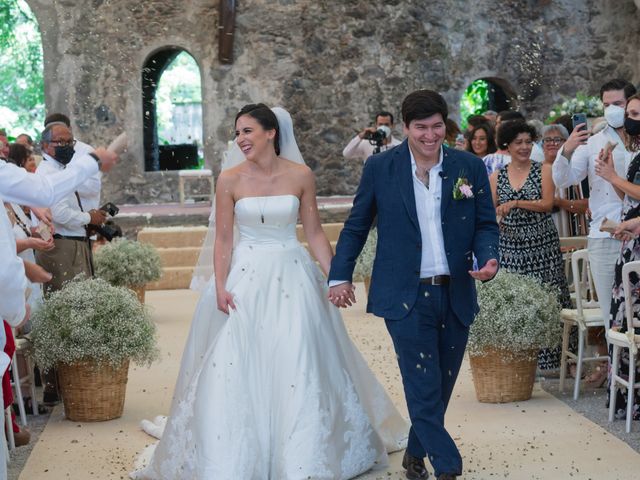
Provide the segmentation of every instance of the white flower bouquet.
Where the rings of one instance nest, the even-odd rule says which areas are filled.
[[[603,105],[599,97],[595,96],[588,96],[581,92],[578,92],[575,98],[567,99],[565,98],[561,103],[554,105],[549,113],[547,123],[551,123],[557,118],[564,115],[571,115],[575,113],[585,113],[587,117],[601,117],[603,114]]]
[[[33,341],[35,359],[39,366],[46,370],[59,364],[72,364],[90,359],[99,365],[107,364],[117,366],[130,359],[139,364],[150,364],[158,355],[156,344],[156,331],[147,308],[138,302],[134,293],[127,288],[114,286],[101,279],[70,281],[61,290],[54,292],[46,298],[42,306],[33,316],[34,327],[31,333]]]
[[[94,254],[95,273],[97,277],[104,279],[112,285],[119,286],[141,287],[150,282],[160,279],[162,272],[161,259],[155,247],[149,244],[125,239],[115,239],[101,248]]]
[[[481,356],[489,349],[512,352],[515,354],[558,346],[561,336],[560,309],[556,292],[532,278],[504,271],[500,271],[492,281],[477,284],[480,311],[470,328],[468,350],[472,356]]]
[[[353,274],[353,281],[364,281],[366,277],[370,277],[371,275],[373,264],[375,258],[377,242],[377,228],[373,227],[370,231],[366,242],[356,262]]]

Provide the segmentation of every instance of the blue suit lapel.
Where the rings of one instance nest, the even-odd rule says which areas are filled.
[[[417,214],[413,182],[413,173],[411,170],[411,160],[407,141],[405,140],[401,145],[396,148],[393,163],[396,171],[398,186],[402,198],[410,218],[412,222],[418,231],[420,230]]]
[[[441,205],[441,217],[444,219],[446,211],[453,197],[453,188],[458,176],[458,171],[457,173],[455,154],[452,154],[449,148],[443,146],[442,186]]]

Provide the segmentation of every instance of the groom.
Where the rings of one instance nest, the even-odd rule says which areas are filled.
[[[444,426],[444,416],[462,361],[471,324],[477,311],[475,280],[487,281],[494,277],[498,268],[498,226],[485,167],[480,159],[468,153],[443,147],[448,109],[442,96],[431,90],[419,90],[408,95],[402,103],[402,113],[406,140],[395,148],[367,160],[350,215],[343,228],[331,266],[329,299],[337,306],[344,307],[356,302],[351,280],[356,260],[377,217],[378,241],[367,307],[367,311],[384,318],[396,351],[412,426],[403,462],[408,479],[426,479],[428,475],[423,459],[427,454],[439,480],[453,479],[462,473],[462,460],[456,445]],[[482,269],[472,271],[474,253]]]

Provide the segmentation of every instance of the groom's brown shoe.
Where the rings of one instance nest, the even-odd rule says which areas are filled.
[[[414,480],[423,480],[428,478],[429,474],[425,466],[424,460],[420,458],[414,457],[409,454],[406,450],[402,461],[402,467],[406,469],[406,475],[407,479]]]

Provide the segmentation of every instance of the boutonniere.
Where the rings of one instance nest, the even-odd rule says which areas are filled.
[[[454,186],[453,193],[453,200],[459,200],[473,198],[473,186],[471,185],[466,177],[459,177],[456,182]]]

